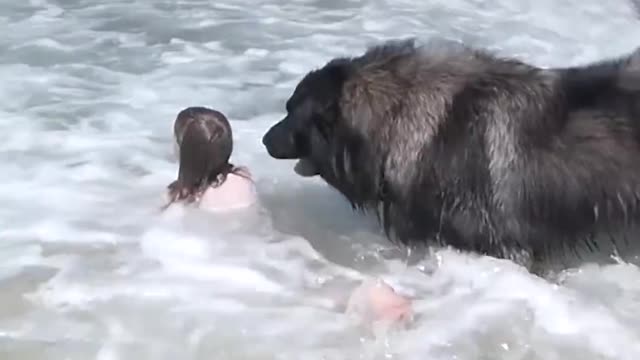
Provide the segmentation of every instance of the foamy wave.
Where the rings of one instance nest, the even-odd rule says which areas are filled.
[[[435,34],[484,46],[546,66],[575,64],[621,54],[636,46],[640,31],[630,3],[626,1],[481,1],[260,1],[248,0],[160,2],[156,1],[62,2],[57,1],[0,2],[0,22],[7,30],[0,39],[0,156],[3,166],[0,176],[0,306],[0,352],[8,358],[185,359],[359,359],[639,359],[640,355],[640,275],[633,265],[587,266],[563,276],[559,285],[534,277],[508,262],[443,250],[416,265],[407,266],[404,252],[387,243],[372,219],[353,213],[341,196],[317,179],[300,179],[292,172],[293,162],[270,159],[260,142],[261,135],[284,114],[284,103],[302,74],[336,56],[354,55],[379,39]],[[171,131],[177,111],[196,104],[221,109],[232,122],[235,143],[232,161],[252,168],[263,208],[252,214],[227,219],[178,207],[160,215],[163,192],[177,174]],[[366,337],[333,308],[337,298],[344,297],[360,281],[376,275],[414,299],[419,317],[413,329],[379,338]]]

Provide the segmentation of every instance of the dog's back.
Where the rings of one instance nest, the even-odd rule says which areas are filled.
[[[557,69],[562,75],[566,95],[571,106],[579,109],[585,107],[613,107],[620,106],[620,100],[625,99],[628,105],[630,101],[637,102],[640,98],[640,47],[629,55],[618,58],[580,66]]]

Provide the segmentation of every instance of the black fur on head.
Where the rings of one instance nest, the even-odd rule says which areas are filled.
[[[502,58],[452,42],[437,40],[420,47],[412,39],[388,42],[371,48],[360,57],[338,58],[307,74],[299,83],[286,104],[287,115],[264,134],[263,143],[271,156],[278,159],[299,159],[296,172],[305,176],[318,175],[347,198],[354,208],[375,211],[383,222],[385,231],[407,245],[440,244],[513,260],[526,266],[567,250],[592,250],[606,243],[617,245],[636,233],[635,226],[640,220],[640,144],[637,75],[640,71],[631,69],[639,55],[589,65],[558,69],[542,69],[514,59]]]

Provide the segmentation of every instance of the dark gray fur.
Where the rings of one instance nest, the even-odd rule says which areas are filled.
[[[556,254],[594,252],[602,247],[608,253],[618,246],[640,242],[636,227],[640,220],[640,138],[639,125],[640,103],[639,54],[577,67],[546,69],[451,42],[435,41],[419,47],[412,39],[376,45],[359,57],[334,59],[321,68],[308,73],[297,86],[286,105],[287,115],[264,135],[263,142],[271,156],[278,159],[301,159],[330,185],[342,193],[355,209],[376,211],[388,235],[406,245],[446,245],[514,261],[529,267]]]

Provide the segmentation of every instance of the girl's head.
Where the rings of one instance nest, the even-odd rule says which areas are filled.
[[[178,179],[169,185],[170,202],[181,200],[193,201],[209,186],[218,186],[226,179],[226,175],[234,170],[234,166],[228,163],[233,149],[232,131],[228,120],[221,112],[203,107],[190,107],[183,110],[178,114],[174,124],[174,135],[179,155],[179,170]]]

